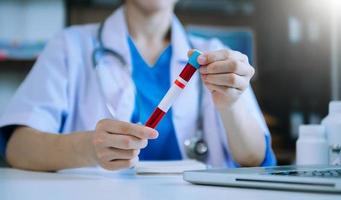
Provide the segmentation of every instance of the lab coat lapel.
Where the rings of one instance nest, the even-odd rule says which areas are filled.
[[[182,93],[179,97],[174,103],[172,110],[174,126],[181,153],[182,153],[183,158],[187,158],[187,156],[183,145],[185,140],[193,137],[196,130],[196,124],[198,109],[197,110],[198,94],[198,76],[196,72]],[[185,31],[178,19],[174,16],[171,29],[171,43],[173,51],[173,54],[171,62],[171,85],[174,82],[187,62],[188,58],[187,53],[190,48],[189,40]]]
[[[128,44],[128,32],[125,18],[124,13],[124,7],[122,6],[116,10],[113,14],[106,19],[103,25],[102,36],[103,46],[115,52],[121,56],[125,62],[125,66],[122,66],[122,64],[118,59],[111,55],[108,55],[101,59],[107,62],[106,66],[104,70],[108,70],[103,73],[108,73],[107,77],[109,77],[107,84],[104,86],[108,87],[109,95],[107,95],[110,103],[115,111],[116,116],[114,117],[123,121],[130,121],[132,112],[133,112],[135,99],[135,89],[133,81],[131,77],[132,68],[132,64],[130,52]]]
[[[128,31],[125,17],[124,12],[124,6],[123,6],[119,8],[111,15],[104,22],[102,37],[104,46],[116,52],[122,56],[126,62],[127,65],[129,70],[131,71],[131,59],[130,52],[127,40],[129,35]]]

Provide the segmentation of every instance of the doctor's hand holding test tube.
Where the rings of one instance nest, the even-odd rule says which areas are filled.
[[[194,136],[197,129],[198,103],[198,87],[190,83],[192,75],[199,72],[204,86],[204,96],[205,104],[202,108],[204,126],[203,130],[208,149],[208,164],[218,167],[224,167],[272,165],[276,162],[271,149],[270,135],[250,86],[250,81],[255,71],[244,54],[226,48],[221,42],[188,36],[173,11],[176,0],[126,0],[117,10],[100,25],[77,26],[67,29],[48,43],[30,73],[17,92],[0,121],[0,142],[1,152],[11,166],[23,169],[43,171],[51,171],[72,168],[98,165],[110,171],[134,166],[137,160],[174,160],[187,158],[182,146],[186,139]],[[125,82],[118,80],[116,84],[109,84],[112,77],[124,77]],[[202,51],[190,50],[189,41],[193,42],[193,47]],[[105,86],[106,95],[101,94],[100,85]],[[109,83],[102,84],[101,80],[109,76]],[[89,62],[89,55],[93,55],[93,63]],[[96,62],[97,52],[100,57],[100,62]],[[147,123],[145,125],[137,124],[140,120]],[[94,47],[94,41],[98,43],[100,48]],[[132,102],[136,99],[141,99],[140,103]],[[133,97],[134,85],[137,92]],[[109,112],[116,116],[110,117]]]

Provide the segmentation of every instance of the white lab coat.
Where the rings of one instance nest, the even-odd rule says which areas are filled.
[[[74,131],[93,130],[99,120],[110,117],[108,110],[104,105],[105,101],[100,86],[91,58],[93,50],[97,45],[97,38],[98,24],[73,26],[63,31],[49,42],[29,74],[16,93],[0,121],[0,127],[15,124],[26,125],[46,132],[67,134]],[[121,54],[127,63],[125,68],[114,56],[104,56],[98,65],[100,78],[109,81],[105,88],[107,97],[115,111],[119,120],[130,121],[134,105],[134,85],[131,76],[131,57],[127,41],[128,33],[123,8],[119,8],[105,21],[103,29],[103,42],[105,46]],[[209,148],[208,163],[214,166],[234,166],[228,145],[225,130],[211,98],[209,91],[204,86],[204,93],[202,110],[204,119],[204,136]],[[190,138],[195,134],[198,111],[198,73],[196,73],[183,92],[172,107],[174,125],[183,159],[187,157],[183,146],[184,140]],[[187,52],[190,48],[186,33],[175,16],[172,24],[171,41],[173,52],[171,62],[171,84],[175,80],[187,61]],[[268,130],[251,89],[249,89],[240,96],[252,115],[254,115],[264,130],[264,134],[270,134]],[[191,42],[195,48],[204,51],[220,49],[225,47],[217,39],[207,40],[199,38],[189,37]]]

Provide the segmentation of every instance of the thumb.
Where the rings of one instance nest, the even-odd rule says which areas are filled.
[[[188,58],[193,54],[194,50],[195,49],[190,49],[187,53]]]

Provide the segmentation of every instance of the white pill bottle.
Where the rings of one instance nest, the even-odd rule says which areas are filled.
[[[329,147],[329,165],[341,165],[341,101],[333,101],[329,103],[329,112],[327,116],[322,120],[322,125],[325,126],[326,130],[326,135]]]
[[[299,128],[299,137],[296,143],[296,165],[324,165],[328,164],[328,144],[325,135],[325,127],[321,125],[301,125]]]

